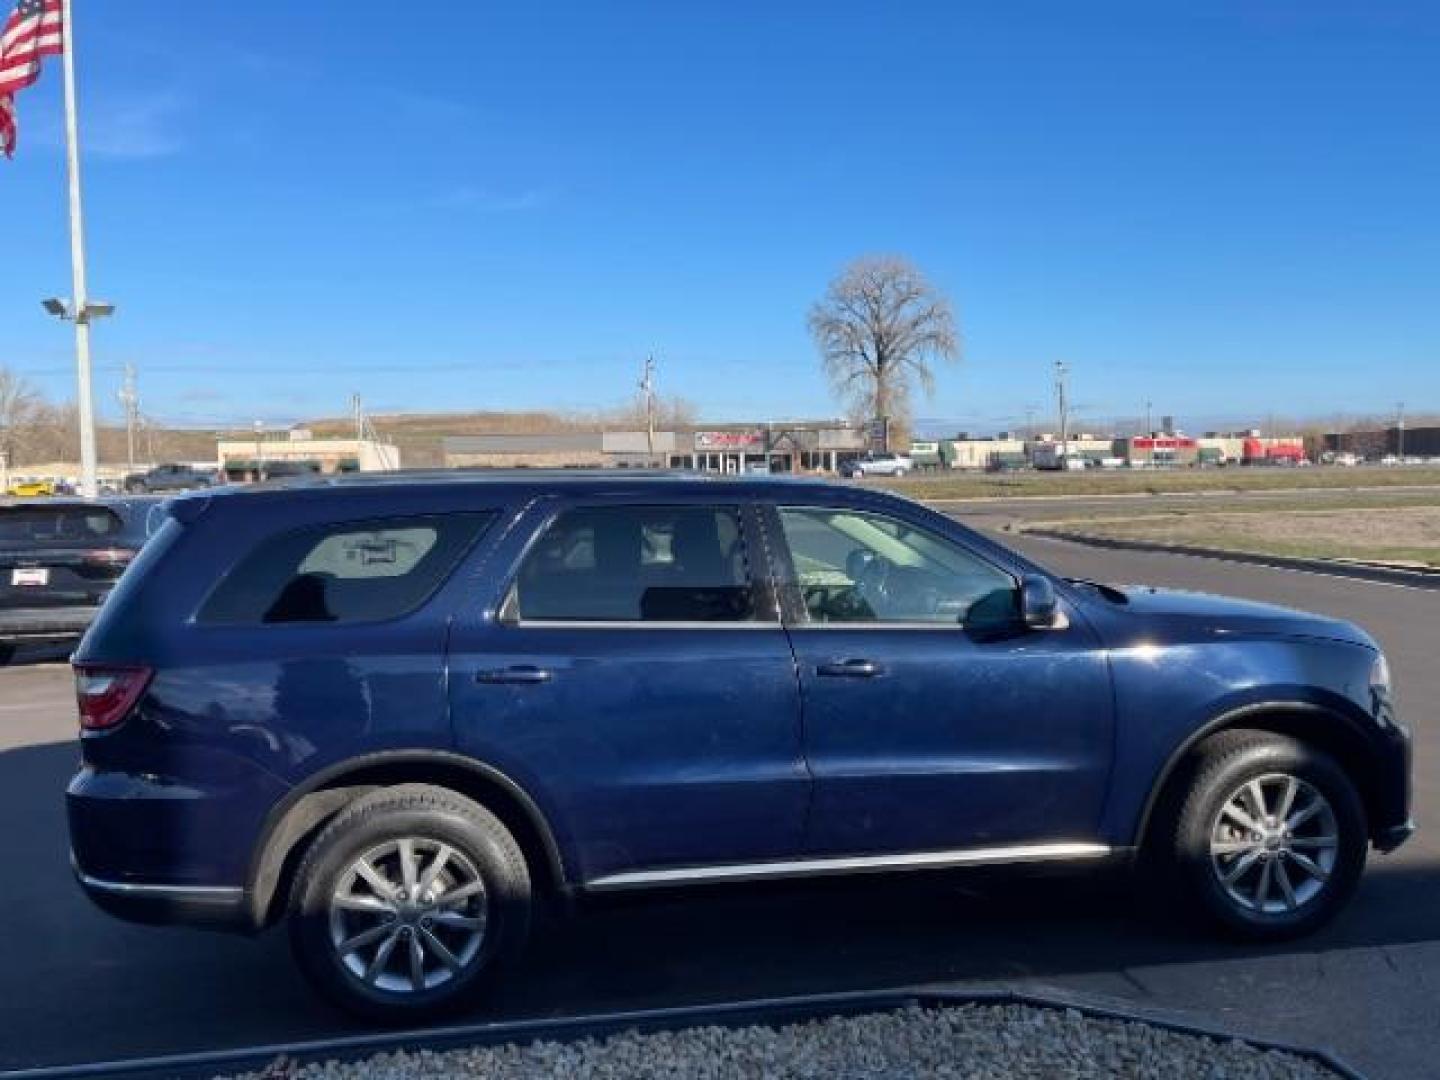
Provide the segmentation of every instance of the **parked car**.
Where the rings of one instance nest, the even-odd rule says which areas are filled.
[[[210,487],[216,483],[216,472],[200,470],[185,464],[162,464],[143,472],[129,474],[124,481],[124,488],[127,493],[136,494],[155,492],[176,492]]]
[[[20,644],[78,640],[121,574],[146,541],[147,515],[157,500],[122,500],[88,501],[54,499],[39,503],[0,505],[0,662],[8,661]]]
[[[56,494],[56,484],[50,480],[23,480],[11,484],[5,494],[12,497],[26,498],[49,497]]]
[[[1410,732],[1393,711],[1387,661],[1363,629],[1327,617],[1212,596],[1066,580],[946,516],[885,492],[813,481],[532,474],[356,478],[180,496],[75,653],[83,762],[66,793],[73,859],[81,885],[101,908],[130,919],[257,930],[284,920],[300,968],[334,1002],[364,1015],[405,1023],[457,1005],[518,954],[542,900],[640,889],[1002,864],[1131,865],[1143,855],[1175,899],[1231,933],[1269,941],[1324,925],[1352,894],[1371,846],[1390,851],[1410,835]]]
[[[893,453],[874,453],[843,463],[839,470],[842,476],[849,478],[869,476],[904,476],[915,469],[913,461],[909,456]]]

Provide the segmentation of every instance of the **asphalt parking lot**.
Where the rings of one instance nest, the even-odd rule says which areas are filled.
[[[1093,550],[1051,541],[1022,539],[1017,544],[1064,574],[1229,592],[1358,620],[1379,637],[1393,661],[1401,707],[1417,729],[1417,838],[1394,855],[1375,858],[1353,906],[1336,924],[1314,938],[1281,947],[1247,948],[1195,937],[1163,916],[1138,910],[1126,879],[980,879],[951,876],[634,897],[590,905],[577,920],[542,927],[524,967],[474,1014],[476,1018],[534,1017],[787,995],[919,985],[1050,987],[1120,999],[1253,1034],[1329,1046],[1372,1077],[1433,1077],[1440,1044],[1440,737],[1429,713],[1440,696],[1440,594],[1195,558]],[[75,762],[70,675],[59,665],[0,670],[0,850],[6,913],[0,932],[0,1069],[311,1039],[361,1030],[315,1001],[291,966],[282,933],[252,939],[123,925],[91,909],[69,877],[61,795]]]

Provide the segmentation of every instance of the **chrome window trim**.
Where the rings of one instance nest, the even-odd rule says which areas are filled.
[[[941,869],[967,866],[1093,859],[1109,856],[1113,850],[1109,845],[1090,842],[1053,842],[895,854],[804,859],[630,871],[603,876],[587,882],[584,887],[590,891],[603,892],[629,889],[738,881],[755,881],[896,870]]]
[[[961,632],[978,629],[975,625],[942,622],[864,621],[812,621],[788,624],[789,630],[916,630]],[[1055,624],[1047,627],[1028,627],[1029,632],[1044,632],[1064,630],[1070,627],[1071,621],[1066,613],[1062,610],[1057,613]]]
[[[591,629],[684,630],[707,629],[740,630],[780,629],[781,623],[773,618],[767,621],[756,620],[740,621],[686,621],[602,620],[519,620],[502,624],[508,628],[519,629]]]

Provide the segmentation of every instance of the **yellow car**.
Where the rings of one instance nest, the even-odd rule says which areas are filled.
[[[47,480],[34,480],[12,484],[7,490],[6,495],[20,497],[36,497],[53,496],[55,492],[55,485],[53,481]]]

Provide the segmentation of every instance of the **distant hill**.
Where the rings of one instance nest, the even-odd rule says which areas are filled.
[[[395,444],[400,450],[403,464],[408,467],[443,466],[442,439],[448,436],[593,432],[620,429],[637,429],[644,425],[643,415],[636,406],[591,413],[566,413],[546,411],[503,412],[499,411],[481,411],[446,413],[372,415],[368,418],[381,438]],[[657,423],[662,428],[693,425],[694,409],[682,401],[661,401],[658,408]],[[354,430],[353,418],[318,418],[302,424],[318,437],[350,437]]]

